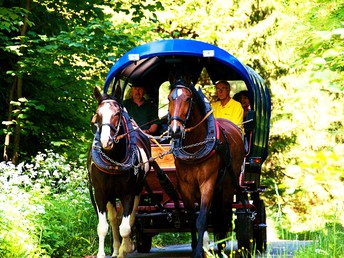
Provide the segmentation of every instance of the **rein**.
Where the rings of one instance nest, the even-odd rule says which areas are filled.
[[[200,122],[196,125],[190,128],[186,128],[185,131],[185,132],[189,132],[193,130],[202,124],[213,112],[213,110],[210,110]]]

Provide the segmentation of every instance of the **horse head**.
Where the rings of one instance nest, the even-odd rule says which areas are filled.
[[[168,127],[169,134],[173,139],[184,138],[185,134],[185,128],[187,120],[189,119],[192,107],[193,98],[193,94],[190,88],[186,86],[181,82],[177,82],[170,86],[170,92],[168,96],[169,104],[168,120],[169,128]]]
[[[106,94],[102,95],[96,86],[94,89],[94,95],[98,102],[98,106],[93,121],[94,125],[96,126],[97,132],[100,136],[101,147],[105,150],[111,150],[116,142],[117,141],[117,137],[119,133],[121,123],[122,115],[122,108],[121,104],[117,100],[117,99]]]

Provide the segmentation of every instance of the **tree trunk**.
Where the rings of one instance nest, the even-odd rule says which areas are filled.
[[[18,76],[17,74],[13,86],[10,92],[9,113],[7,127],[9,130],[12,123],[12,116],[13,106],[11,103],[11,101],[20,99],[22,97],[23,87],[23,79],[22,75]],[[16,116],[16,120],[15,127],[13,142],[13,151],[11,160],[14,164],[18,164],[20,145],[20,137],[21,131],[19,113],[20,115],[22,106],[18,106],[19,111]],[[9,149],[11,137],[10,136],[10,132],[8,132],[5,137],[4,152],[3,156],[6,161],[10,160],[9,159]],[[28,26],[27,22],[29,14],[27,13],[24,18],[23,26],[20,29],[20,35],[25,36],[27,32]],[[32,0],[26,0],[26,4],[25,9],[30,10]],[[20,58],[17,60],[19,61],[22,59]],[[16,92],[16,97],[15,95]]]
[[[9,103],[9,109],[7,122],[5,123],[7,128],[7,132],[5,136],[4,150],[3,155],[4,160],[7,161],[9,160],[9,156],[10,154],[8,153],[9,149],[11,133],[10,132],[10,128],[12,124],[12,116],[13,106],[11,103],[12,99],[13,101],[14,92],[16,87],[17,81],[15,77],[15,79],[10,90]]]

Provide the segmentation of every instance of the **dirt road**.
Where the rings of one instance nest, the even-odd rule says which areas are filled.
[[[281,257],[286,258],[293,257],[296,250],[303,248],[311,243],[311,241],[293,241],[279,240],[268,243],[268,245],[266,253],[262,255],[258,255],[255,257]],[[184,258],[189,258],[191,254],[191,249],[190,245],[172,245],[174,246],[169,246],[161,248],[152,248],[150,253],[139,253],[135,252],[131,254],[128,254],[127,258],[139,258],[143,257],[150,258],[158,258],[156,257],[163,258],[175,257]],[[234,250],[236,250],[236,241],[234,244]]]

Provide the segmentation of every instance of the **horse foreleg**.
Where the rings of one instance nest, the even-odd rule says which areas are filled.
[[[138,195],[136,195],[134,199],[134,204],[130,219],[130,227],[132,228],[134,226],[135,220],[136,211],[140,200],[140,196]]]
[[[98,249],[97,258],[105,258],[105,254],[104,247],[105,237],[108,231],[108,225],[106,217],[106,212],[99,212],[98,210],[98,220],[99,218],[97,230],[98,234],[99,242],[99,247]]]
[[[224,239],[229,228],[228,221],[228,217],[224,209],[226,206],[224,203],[224,191],[218,191],[218,192],[214,194],[214,196],[212,204],[212,210],[214,225],[214,232],[215,242],[220,241]],[[223,249],[224,246],[225,248],[225,242],[220,242],[217,244],[218,250],[219,255]]]
[[[110,224],[112,228],[113,242],[113,250],[112,257],[116,257],[119,253],[120,244],[121,244],[120,240],[119,229],[119,223],[118,223],[116,207],[115,207],[109,202],[107,205],[108,213],[108,217]]]
[[[195,258],[203,258],[203,242],[204,234],[207,229],[207,216],[208,210],[202,205],[201,204],[200,212],[196,222],[196,226],[198,233],[198,238],[197,245],[195,251]]]
[[[214,191],[213,192],[215,180],[214,181],[208,180],[206,185],[204,183],[200,189],[201,194],[200,211],[196,222],[196,226],[198,233],[198,240],[197,245],[195,251],[195,257],[199,258],[203,257],[204,250],[203,247],[203,243],[208,240],[207,237],[207,233],[206,236],[204,235],[207,229],[208,225],[208,214],[212,203]]]
[[[124,204],[124,211],[122,220],[121,224],[119,228],[121,237],[122,237],[122,243],[120,247],[119,252],[118,258],[126,257],[126,254],[129,253],[133,252],[135,250],[135,246],[132,242],[130,238],[131,231],[131,227],[132,227],[135,221],[136,208],[137,208],[139,201],[139,196],[135,196],[134,201],[133,207],[130,214],[129,213],[129,206],[131,206],[127,203]]]
[[[196,225],[195,210],[190,210],[189,213],[189,225],[190,225],[192,241],[191,246],[193,251],[195,251],[197,244],[197,230]]]

